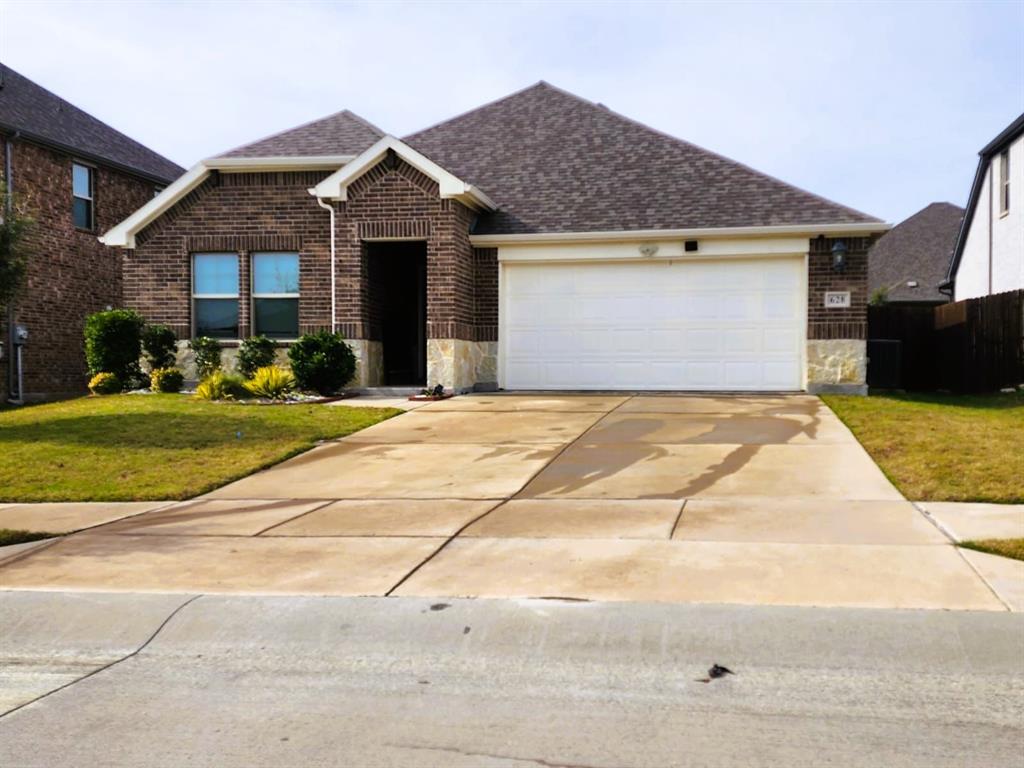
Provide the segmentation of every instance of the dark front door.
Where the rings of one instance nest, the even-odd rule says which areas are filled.
[[[372,292],[377,296],[382,334],[383,350],[384,384],[390,386],[424,386],[426,381],[426,244],[422,242],[400,242],[396,243],[374,243],[370,249]]]

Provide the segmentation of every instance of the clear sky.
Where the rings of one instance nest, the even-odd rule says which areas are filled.
[[[896,223],[932,201],[966,202],[979,149],[1024,110],[1024,0],[996,2],[713,3],[569,2],[515,3],[141,2],[0,0],[0,61],[182,165],[346,107],[398,137],[543,79],[646,123],[832,199]]]

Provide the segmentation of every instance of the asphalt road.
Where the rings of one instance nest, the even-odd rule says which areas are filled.
[[[0,592],[0,748],[0,766],[61,766],[234,767],[397,766],[590,768],[628,766],[909,766],[1024,767],[1024,615],[989,612],[911,611],[493,600],[435,601],[407,598],[284,598]],[[712,663],[724,664],[737,674],[701,683]]]

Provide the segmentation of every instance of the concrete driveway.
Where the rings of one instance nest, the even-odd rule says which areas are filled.
[[[229,593],[512,597],[1005,610],[1005,606],[942,534],[896,491],[839,420],[814,396],[464,396],[425,406],[220,489],[206,497],[96,528],[0,567],[0,588],[73,589]]]

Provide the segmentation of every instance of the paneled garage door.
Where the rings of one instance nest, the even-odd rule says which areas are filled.
[[[683,261],[536,263],[502,262],[502,386],[507,389],[794,390],[801,389],[805,319],[803,258]]]

